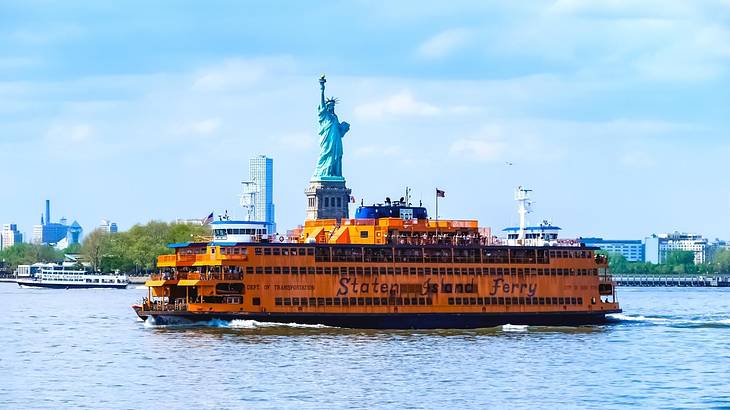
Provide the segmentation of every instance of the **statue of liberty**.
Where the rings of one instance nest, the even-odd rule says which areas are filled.
[[[333,181],[340,180],[345,180],[342,176],[342,162],[343,150],[342,139],[351,126],[346,122],[339,122],[338,118],[335,112],[336,98],[331,98],[325,99],[325,86],[326,80],[323,74],[319,80],[321,91],[321,98],[319,108],[318,106],[319,118],[320,154],[312,180],[329,180]]]

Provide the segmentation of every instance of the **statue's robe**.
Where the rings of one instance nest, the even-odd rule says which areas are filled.
[[[317,165],[314,173],[314,177],[342,177],[342,162],[343,150],[342,139],[348,128],[346,123],[340,123],[336,114],[330,112],[324,107],[320,105],[318,108],[319,112],[319,122],[320,128],[319,132],[320,140],[320,153]]]

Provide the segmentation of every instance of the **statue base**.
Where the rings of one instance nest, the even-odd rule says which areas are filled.
[[[335,219],[339,222],[343,219],[349,219],[349,206],[351,189],[347,188],[344,177],[317,177],[316,181],[311,179],[309,187],[305,191],[308,203],[306,217],[307,220],[325,219]]]

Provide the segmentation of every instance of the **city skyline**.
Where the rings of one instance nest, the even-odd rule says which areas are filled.
[[[449,194],[438,206],[442,218],[477,219],[497,233],[518,220],[512,195],[518,184],[534,189],[535,211],[529,218],[534,223],[546,219],[563,228],[565,237],[637,238],[670,231],[698,232],[708,238],[729,238],[730,220],[716,217],[716,204],[730,201],[724,180],[724,159],[730,152],[727,90],[730,35],[726,27],[730,12],[721,2],[671,3],[560,3],[427,5],[412,3],[352,6],[354,11],[318,4],[296,4],[286,10],[264,5],[251,11],[181,4],[179,13],[170,13],[166,6],[145,4],[146,16],[131,15],[135,8],[70,3],[30,7],[21,2],[4,4],[0,67],[0,150],[10,174],[0,192],[0,223],[15,223],[28,239],[46,198],[53,201],[56,215],[73,216],[83,226],[93,227],[108,216],[122,229],[154,219],[201,218],[214,210],[238,210],[235,186],[247,176],[245,159],[261,153],[276,160],[274,200],[279,232],[303,223],[306,207],[305,190],[317,156],[316,111],[319,74],[328,73],[328,92],[340,98],[337,111],[353,125],[344,142],[343,173],[357,201],[382,202],[386,196],[398,197],[408,185],[433,215],[433,190],[437,186]],[[206,186],[206,195],[190,195],[189,186]],[[215,179],[199,171],[214,164]],[[135,21],[134,29],[120,22]]]

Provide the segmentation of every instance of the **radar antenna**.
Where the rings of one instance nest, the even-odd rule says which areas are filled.
[[[242,192],[240,196],[240,206],[244,208],[244,212],[246,216],[246,221],[253,221],[255,217],[256,207],[256,197],[259,192],[258,185],[255,181],[242,181]]]

